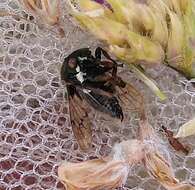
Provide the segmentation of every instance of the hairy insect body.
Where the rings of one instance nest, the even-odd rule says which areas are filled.
[[[65,58],[64,62],[61,69],[61,79],[65,81],[68,93],[70,113],[70,118],[74,134],[81,148],[81,149],[85,150],[89,148],[92,140],[91,122],[89,119],[87,111],[85,107],[84,101],[91,105],[95,109],[110,115],[111,116],[118,119],[123,120],[123,111],[118,99],[117,94],[116,87],[124,89],[120,91],[125,93],[124,98],[126,98],[124,101],[131,99],[126,92],[126,86],[128,86],[121,78],[117,76],[117,64],[114,60],[110,58],[106,51],[98,47],[95,52],[95,56],[93,56],[88,48],[84,48],[75,51]],[[102,61],[101,56],[102,52],[106,59]]]
[[[72,81],[75,86],[79,85],[82,89],[83,90],[78,90],[78,92],[84,92],[80,94],[91,106],[100,111],[109,114],[110,116],[118,118],[122,120],[123,118],[123,114],[122,109],[116,97],[113,96],[111,97],[104,95],[98,93],[98,89],[106,92],[110,92],[113,93],[114,91],[114,85],[105,80],[97,81],[98,76],[99,78],[108,71],[108,69],[101,65],[96,65],[96,60],[91,58],[87,59],[86,57],[78,57],[77,62],[75,66],[75,70],[76,72],[71,74],[71,77],[67,78],[67,81]],[[97,89],[95,93],[92,89],[91,91],[90,88]]]

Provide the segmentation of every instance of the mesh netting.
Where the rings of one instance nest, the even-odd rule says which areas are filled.
[[[17,1],[13,0],[0,0],[0,10],[8,10],[20,15],[30,21],[15,19],[11,17],[4,17],[0,18],[0,189],[5,190],[19,190],[64,189],[57,176],[57,168],[62,160],[66,160],[76,162],[101,156],[108,155],[114,143],[132,138],[136,138],[138,122],[136,114],[125,113],[125,121],[122,123],[109,117],[91,110],[91,117],[93,117],[93,147],[91,152],[87,154],[79,151],[78,146],[74,138],[69,121],[67,97],[65,87],[61,84],[59,72],[64,57],[79,48],[89,46],[93,49],[97,46],[97,42],[88,34],[78,28],[65,16],[63,23],[65,31],[65,38],[60,38],[56,29],[48,30],[43,26],[35,24],[34,18],[22,10]],[[177,128],[182,124],[193,117],[195,112],[195,89],[192,81],[188,81],[173,70],[160,66],[162,67],[147,72],[158,82],[160,87],[167,95],[167,100],[162,102],[130,72],[121,70],[120,75],[126,80],[133,84],[143,92],[148,110],[148,114],[150,122],[157,131],[161,124],[176,132]],[[195,183],[195,152],[192,151],[195,147],[195,138],[191,137],[184,141],[193,149],[187,157],[180,153],[174,152],[167,142],[166,138],[161,134],[170,151],[177,178],[188,182]],[[122,189],[150,190],[165,189],[149,176],[143,166],[136,166],[132,169],[126,184]],[[66,11],[64,6],[64,16]]]

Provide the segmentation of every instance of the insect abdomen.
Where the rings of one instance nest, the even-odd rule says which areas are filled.
[[[86,99],[90,104],[92,106],[96,109],[102,112],[104,112],[112,116],[113,117],[119,118],[119,119],[123,120],[123,114],[122,109],[116,97],[109,97],[104,95],[98,94],[95,93],[91,91],[92,92],[85,93]]]

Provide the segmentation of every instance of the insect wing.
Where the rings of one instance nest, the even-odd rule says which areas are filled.
[[[120,106],[118,101],[116,97],[112,96],[111,97],[106,95],[101,94],[98,92],[99,93],[92,92],[94,91],[84,92],[84,97],[89,104],[94,108],[102,112],[106,113],[115,118],[121,119],[122,122],[123,118],[123,114],[121,106]]]
[[[140,113],[143,113],[144,111],[143,97],[142,96],[133,86],[128,83],[125,83],[123,80],[123,84],[125,85],[117,85],[116,88],[116,93],[119,100],[123,108],[127,109],[136,110]]]
[[[90,148],[92,141],[92,132],[91,128],[92,124],[89,118],[86,110],[84,104],[83,100],[77,92],[75,87],[71,85],[67,85],[68,95],[69,102],[69,106],[70,118],[73,132],[76,139],[79,145],[82,150],[86,151]]]

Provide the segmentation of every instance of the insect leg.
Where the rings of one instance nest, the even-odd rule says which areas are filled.
[[[95,58],[102,60],[101,59],[101,53],[103,53],[103,54],[107,59],[111,61],[116,65],[117,65],[117,62],[111,58],[109,54],[103,49],[101,47],[97,47],[95,51]]]
[[[117,62],[111,58],[109,54],[103,49],[101,47],[97,47],[95,51],[95,58],[99,59],[100,61],[101,59],[102,52],[105,57],[106,58],[112,62],[107,62],[105,61],[100,63],[104,64],[104,66],[111,68],[112,68],[112,76],[115,77],[117,73]]]
[[[99,47],[97,47],[95,51],[95,58],[101,60],[101,48]]]

